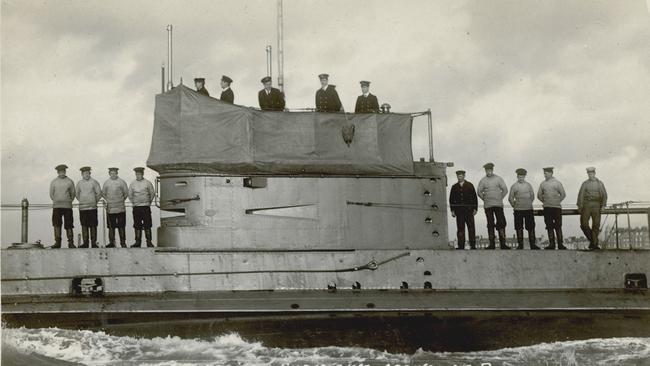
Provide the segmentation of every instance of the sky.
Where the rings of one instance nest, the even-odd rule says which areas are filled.
[[[526,167],[535,190],[543,178],[542,167],[552,166],[567,192],[566,207],[573,205],[587,166],[595,166],[610,195],[609,202],[635,201],[650,204],[648,185],[650,178],[650,1],[602,1],[348,1],[284,0],[284,56],[285,90],[288,108],[313,107],[314,93],[319,86],[317,74],[329,72],[346,110],[353,110],[361,79],[372,81],[371,92],[398,112],[433,111],[435,160],[455,163],[447,172],[452,184],[456,168],[467,170],[467,179],[475,183],[483,176],[482,165],[490,160],[509,186],[515,181],[515,168]],[[218,96],[218,81],[224,73],[232,78],[236,104],[257,106],[256,94],[266,73],[266,44],[276,47],[276,1],[104,1],[1,1],[1,204],[19,203],[24,196],[34,203],[49,203],[48,187],[55,174],[53,167],[62,162],[70,166],[69,176],[77,182],[81,165],[92,165],[94,178],[101,183],[108,178],[106,167],[117,165],[127,183],[133,179],[131,167],[145,165],[151,140],[155,94],[161,92],[160,67],[166,60],[166,24],[174,25],[174,83],[192,84],[193,77],[205,77],[207,90]],[[31,212],[30,240],[52,241],[48,210]],[[20,239],[19,212],[2,210],[2,247]],[[414,123],[413,146],[414,160],[429,156],[425,117]],[[569,234],[577,234],[577,216],[564,219]],[[484,218],[478,214],[478,235],[485,235]],[[646,217],[633,217],[633,225],[647,225]],[[156,172],[148,171],[146,177],[153,181]],[[450,240],[455,236],[450,216]],[[512,215],[508,212],[509,227],[512,231]]]

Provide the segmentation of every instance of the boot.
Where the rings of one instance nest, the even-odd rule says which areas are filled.
[[[76,246],[74,244],[74,234],[73,229],[66,229],[66,235],[68,243],[68,248],[76,248]]]
[[[499,229],[498,232],[500,247],[501,250],[507,250],[511,248],[506,245],[506,240],[505,229]]]
[[[154,247],[153,243],[152,242],[152,232],[150,228],[144,230],[145,234],[145,235],[147,247]]]
[[[476,239],[475,234],[474,232],[470,232],[469,235],[469,241],[470,249],[475,250],[476,248]]]
[[[457,234],[458,243],[458,247],[456,249],[460,250],[464,250],[465,246],[465,233],[459,231]]]
[[[531,250],[537,250],[541,249],[536,245],[536,238],[535,231],[533,228],[532,230],[528,230],[528,234],[529,244]]]
[[[53,246],[49,247],[55,249],[61,248],[62,234],[62,230],[60,226],[58,227],[53,227],[54,231],[54,235],[55,243]]]
[[[547,250],[554,250],[555,248],[555,234],[553,229],[547,229],[548,237],[549,241],[549,245],[543,249]]]
[[[522,250],[524,249],[524,238],[523,229],[518,229],[520,230],[516,230],[516,235],[518,244],[517,249]]]
[[[78,248],[88,248],[89,246],[89,227],[84,226],[83,225],[81,230],[82,232],[82,236],[83,244]]]
[[[558,250],[564,250],[568,249],[563,245],[563,236],[562,229],[560,228],[556,228],[556,233],[558,248]]]
[[[140,229],[136,229],[134,230],[135,234],[135,243],[132,245],[130,246],[133,248],[137,248],[141,247],[142,234],[142,230]]]
[[[495,249],[495,234],[493,229],[488,229],[488,233],[489,245],[484,249],[491,249],[491,250]]]
[[[592,234],[592,243],[594,244],[590,244],[589,249],[594,250],[599,250],[600,248],[598,244],[599,244],[598,238],[599,232],[599,230],[597,229],[593,229]]]
[[[91,227],[90,230],[90,243],[92,248],[99,248],[98,244],[97,243],[97,227]]]
[[[593,249],[593,243],[594,243],[593,239],[592,230],[588,227],[581,227],[581,229],[585,237],[588,239],[589,243],[589,249]]]
[[[121,227],[117,229],[119,230],[118,231],[120,239],[120,243],[121,247],[125,248],[127,247],[126,242],[126,238],[125,227]]]
[[[105,247],[108,248],[115,248],[115,229],[113,228],[109,228],[108,230],[109,244]]]

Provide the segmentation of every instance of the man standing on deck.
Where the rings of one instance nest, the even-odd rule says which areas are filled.
[[[476,249],[475,227],[474,216],[477,212],[478,205],[476,192],[474,186],[469,182],[465,180],[465,176],[466,172],[459,169],[456,173],[458,181],[451,187],[449,200],[452,217],[456,218],[457,229],[458,249],[461,250],[465,248],[465,226],[467,226],[468,235],[469,239],[470,249]]]
[[[319,112],[341,112],[343,111],[341,103],[337,92],[334,85],[329,85],[328,82],[329,74],[321,74],[318,76],[321,84],[321,88],[316,91],[315,99],[316,111]]]
[[[525,228],[528,232],[529,245],[531,250],[541,249],[536,245],[535,230],[535,223],[532,203],[534,202],[535,196],[532,185],[525,181],[527,171],[522,168],[516,169],[517,181],[510,187],[509,201],[514,210],[514,217],[515,227],[518,245],[516,249],[524,249],[524,236],[523,231],[525,222]]]
[[[262,110],[269,111],[280,111],[284,110],[285,104],[284,94],[278,89],[272,87],[272,80],[270,76],[267,76],[261,79],[261,81],[265,88],[259,91],[258,96],[259,105]]]
[[[495,249],[495,235],[494,230],[496,226],[500,244],[500,249],[510,249],[506,244],[506,238],[505,234],[506,220],[504,215],[503,198],[507,195],[508,191],[507,187],[502,178],[493,173],[494,163],[485,163],[484,167],[486,174],[479,182],[477,195],[484,201],[484,209],[486,216],[489,241],[489,246],[485,249]]]
[[[220,100],[229,103],[233,104],[234,102],[234,94],[230,86],[233,81],[229,76],[223,75],[221,80],[221,84],[222,92],[220,96]]]
[[[109,230],[109,243],[108,248],[115,248],[115,230],[117,227],[119,235],[121,247],[126,247],[126,235],[125,231],[126,217],[125,200],[128,196],[128,188],[125,181],[118,177],[118,168],[112,166],[109,170],[109,179],[106,180],[102,188],[102,194],[106,201],[108,217],[107,222],[107,226]]]
[[[77,183],[76,190],[76,197],[79,203],[79,213],[82,230],[83,243],[79,248],[87,248],[90,246],[93,248],[98,248],[97,241],[97,235],[98,217],[97,204],[102,196],[101,188],[98,182],[91,177],[91,168],[87,166],[80,168],[82,179]]]
[[[589,250],[595,250],[600,249],[598,245],[598,237],[600,230],[600,224],[601,214],[607,203],[607,192],[603,183],[596,176],[596,169],[590,166],[587,170],[588,179],[581,184],[577,200],[577,205],[580,216],[580,226],[585,236],[590,241]],[[592,221],[592,228],[589,227],[589,221],[590,217]]]
[[[65,229],[68,242],[68,248],[75,248],[74,242],[72,201],[75,199],[75,187],[73,181],[65,175],[68,167],[64,164],[59,164],[55,169],[57,173],[57,177],[51,182],[49,191],[53,209],[52,214],[52,223],[54,231],[55,244],[50,248],[61,248],[62,234],[61,226],[63,225]]]
[[[196,78],[194,79],[196,90],[197,92],[206,96],[209,96],[209,93],[205,87],[205,79],[203,78]]]
[[[379,113],[379,106],[378,102],[377,97],[369,92],[370,81],[360,81],[362,93],[357,99],[355,107],[355,113]]]
[[[146,241],[147,247],[153,247],[152,238],[152,222],[150,206],[155,196],[154,188],[151,182],[144,178],[144,167],[136,167],[134,170],[136,178],[130,185],[128,195],[133,207],[133,225],[135,232],[135,243],[130,247],[141,247],[142,232],[144,229]]]
[[[555,249],[557,240],[557,250],[563,250],[568,249],[563,245],[562,222],[562,212],[561,203],[566,196],[565,191],[560,181],[553,177],[553,167],[543,168],[545,180],[541,183],[536,197],[543,203],[543,214],[549,240],[549,245],[543,249]]]

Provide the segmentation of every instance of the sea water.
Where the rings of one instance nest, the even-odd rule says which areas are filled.
[[[83,330],[7,328],[2,328],[2,365],[132,365],[271,365],[312,366],[321,365],[416,366],[461,365],[465,366],[526,365],[650,365],[650,338],[615,338],[545,343],[531,346],[474,352],[428,352],[419,350],[413,354],[398,354],[363,348],[341,347],[297,348],[277,348],[265,347],[263,343],[246,341],[235,333],[218,336],[210,340],[184,339],[177,337],[137,338],[125,336],[113,336],[100,331]]]

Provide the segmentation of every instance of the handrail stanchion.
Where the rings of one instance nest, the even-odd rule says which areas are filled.
[[[24,244],[28,243],[28,216],[29,202],[27,198],[23,198],[21,202],[21,212],[22,216],[21,223],[21,243]]]
[[[433,133],[432,118],[431,109],[427,109],[428,121],[428,128],[429,148],[429,160],[430,162],[434,162],[433,141]]]

